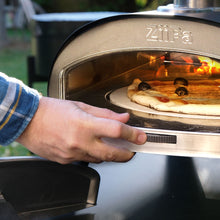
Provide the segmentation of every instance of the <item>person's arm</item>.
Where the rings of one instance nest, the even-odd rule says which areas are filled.
[[[37,91],[26,86],[20,81],[14,78],[9,77],[4,74],[0,72],[0,145],[8,145],[19,137],[29,123],[36,111],[38,107],[39,103],[39,95]]]

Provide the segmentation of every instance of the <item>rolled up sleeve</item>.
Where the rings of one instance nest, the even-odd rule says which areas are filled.
[[[10,78],[3,73],[0,73],[0,145],[8,145],[19,137],[27,126],[33,117],[38,107],[40,97],[39,93],[35,90],[25,85],[20,81],[14,78]]]

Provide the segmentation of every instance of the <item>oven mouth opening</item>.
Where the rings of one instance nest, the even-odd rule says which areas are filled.
[[[146,112],[150,114],[183,117],[191,118],[214,119],[220,119],[220,114],[216,113],[215,114],[179,113],[164,111],[160,111],[145,107],[130,101],[127,96],[126,88],[137,78],[143,81],[152,82],[150,81],[172,82],[179,78],[180,78],[188,82],[192,81],[205,83],[210,86],[209,91],[212,91],[213,87],[215,94],[214,105],[220,105],[220,60],[201,55],[178,52],[156,51],[121,51],[123,52],[112,53],[94,57],[69,68],[65,70],[63,81],[66,99],[74,100],[78,99],[83,100],[84,96],[91,104],[95,103],[91,100],[96,98],[95,95],[102,96],[105,101],[125,109],[133,110],[141,112]],[[203,96],[200,101],[204,101]],[[209,102],[208,97],[205,102]],[[192,94],[190,90],[188,91]]]

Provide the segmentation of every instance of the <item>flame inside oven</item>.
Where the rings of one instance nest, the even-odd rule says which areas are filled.
[[[164,78],[177,77],[181,74],[188,78],[209,77],[214,76],[218,76],[220,73],[220,64],[217,60],[202,56],[196,55],[187,54],[179,53],[166,53],[166,54],[159,57],[151,55],[148,59],[148,64],[157,68],[156,74],[156,78]],[[144,56],[146,57],[150,55],[143,54],[145,53],[141,53],[137,55],[139,56],[138,57]]]

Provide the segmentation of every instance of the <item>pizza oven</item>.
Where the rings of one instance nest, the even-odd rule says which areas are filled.
[[[149,137],[147,143],[142,147],[120,142],[125,147],[135,151],[174,155],[216,157],[220,157],[220,150],[219,146],[220,140],[220,116],[214,116],[181,114],[157,111],[130,102],[126,94],[126,88],[136,78],[143,80],[174,80],[180,77],[185,79],[203,80],[201,79],[215,80],[220,78],[220,63],[219,30],[220,12],[217,11],[218,7],[209,8],[200,12],[192,9],[186,13],[180,13],[180,8],[184,8],[178,0],[173,7],[161,7],[160,11],[135,13],[116,16],[99,20],[83,27],[72,34],[64,44],[58,54],[53,66],[49,86],[49,96],[63,99],[78,100],[97,106],[111,109],[117,112],[129,112],[131,116],[129,124],[145,131]],[[178,8],[176,4],[180,4]]]
[[[89,164],[91,168],[95,169],[100,175],[100,182],[97,205],[88,209],[79,210],[73,215],[78,219],[115,219],[119,220],[142,219],[219,219],[220,179],[220,115],[185,114],[157,111],[132,103],[127,97],[126,92],[127,88],[135,78],[164,81],[179,78],[187,80],[220,80],[220,14],[218,1],[174,1],[174,4],[159,8],[155,11],[124,14],[106,18],[88,24],[73,32],[60,49],[54,61],[48,86],[48,95],[55,98],[81,101],[96,106],[110,109],[117,112],[130,112],[129,125],[139,128],[146,132],[148,136],[147,142],[141,146],[134,145],[121,140],[103,139],[103,141],[137,152],[132,160],[126,163],[115,163]]]

